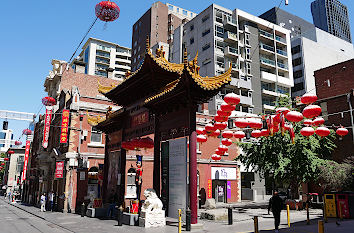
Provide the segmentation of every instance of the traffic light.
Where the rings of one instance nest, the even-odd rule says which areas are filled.
[[[3,130],[7,130],[8,128],[8,121],[3,121]]]

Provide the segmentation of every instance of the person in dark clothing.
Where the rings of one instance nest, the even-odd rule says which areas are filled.
[[[283,205],[283,202],[281,198],[279,197],[278,192],[274,192],[273,196],[270,198],[268,208],[268,215],[271,209],[274,217],[275,225],[275,232],[278,232],[279,227],[280,223],[280,216]]]

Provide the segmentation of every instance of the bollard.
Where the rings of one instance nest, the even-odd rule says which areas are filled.
[[[232,225],[233,223],[233,216],[232,209],[230,206],[228,209],[228,225]]]
[[[287,217],[288,227],[290,227],[290,209],[288,204],[287,206]]]
[[[192,210],[188,209],[186,211],[186,231],[191,231],[191,211]]]
[[[85,215],[85,203],[83,202],[81,206],[81,217],[84,217]]]
[[[323,220],[318,220],[318,233],[324,233],[324,224]]]
[[[258,216],[254,216],[254,233],[259,233],[258,226]]]
[[[340,220],[343,220],[342,210],[342,206],[340,202],[339,205],[339,210],[338,208]]]
[[[118,226],[122,226],[122,221],[123,209],[121,205],[118,209],[117,217],[118,225]]]
[[[308,203],[306,203],[306,207],[307,217],[307,225],[310,225],[310,221],[309,212],[309,207]]]
[[[181,209],[178,209],[178,233],[181,233],[182,223],[182,213]]]

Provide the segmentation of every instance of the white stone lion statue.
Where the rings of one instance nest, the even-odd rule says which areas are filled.
[[[154,189],[146,189],[144,192],[144,197],[145,195],[146,199],[142,207],[141,208],[142,211],[147,212],[159,212],[162,210],[163,206],[162,202],[161,201],[158,197]]]

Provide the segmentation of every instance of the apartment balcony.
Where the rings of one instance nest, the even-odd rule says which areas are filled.
[[[216,47],[215,50],[216,53],[223,56],[224,54],[224,49],[219,47]]]
[[[252,104],[253,106],[252,97],[246,96],[242,96],[241,94],[240,99],[240,103],[244,105],[247,105],[252,106]]]
[[[275,36],[276,41],[286,45],[287,44],[286,39],[280,36],[275,35],[277,36]]]
[[[268,89],[262,88],[262,94],[270,96],[277,97],[279,96],[277,92],[276,93],[274,89]]]
[[[232,63],[232,69],[231,67],[233,73],[234,72],[238,72],[239,70],[239,68],[237,62],[233,62],[230,62],[226,63],[226,69],[227,71],[230,67],[230,64]]]
[[[131,60],[127,59],[116,58],[115,60],[116,62],[125,63],[131,64]]]
[[[288,65],[284,63],[278,62],[277,64],[278,68],[282,69],[283,70],[288,71]]]
[[[259,35],[264,38],[266,38],[272,40],[274,39],[274,37],[273,33],[268,32],[261,29],[259,29]]]
[[[96,63],[108,65],[110,64],[110,61],[105,59],[96,59]]]
[[[103,52],[99,51],[96,51],[96,56],[107,58],[110,58],[110,53]]]
[[[283,56],[283,57],[287,57],[287,52],[283,50],[279,49],[277,49],[277,54]]]
[[[238,51],[237,49],[230,46],[227,46],[225,49],[225,54],[226,56],[235,57],[235,58],[238,57]]]
[[[237,28],[237,23],[236,19],[232,18],[232,16],[225,16],[224,19],[223,23],[225,28]]]
[[[271,54],[274,54],[275,48],[272,46],[262,43],[260,43],[260,47],[261,51]]]
[[[237,40],[237,34],[233,33],[229,31],[226,31],[224,34],[224,40],[227,42],[232,43],[237,42],[238,38]]]
[[[275,106],[270,105],[266,104],[263,104],[263,108],[266,110],[275,110]]]
[[[260,60],[261,64],[272,67],[273,69],[275,66],[275,61],[271,59],[263,57],[260,57]]]
[[[265,82],[275,83],[277,81],[276,74],[270,73],[265,71],[261,71],[261,81],[267,81]]]
[[[129,70],[132,68],[128,65],[126,65],[116,64],[115,66],[116,68],[120,68]]]

